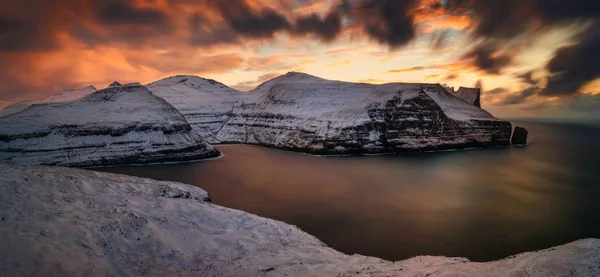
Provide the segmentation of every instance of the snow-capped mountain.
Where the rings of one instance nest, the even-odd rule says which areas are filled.
[[[156,95],[164,99],[178,109],[186,118],[192,127],[199,135],[210,143],[217,142],[214,137],[218,131],[222,128],[232,115],[233,107],[240,104],[245,97],[245,94],[216,81],[195,76],[190,76],[178,75],[154,82],[145,86]]]
[[[80,99],[98,90],[93,86],[89,86],[84,88],[76,89],[72,89],[64,90],[58,93],[39,100],[31,101],[25,101],[16,103],[8,106],[1,110],[0,111],[0,117],[19,112],[29,107],[34,104],[51,103],[59,103],[70,102],[75,100]]]
[[[480,99],[481,97],[481,89],[477,88],[472,88],[460,87],[454,94],[456,97],[472,105],[474,105],[478,107],[481,107]]]
[[[586,239],[550,249],[520,254],[502,260],[482,263],[460,258],[421,256],[394,262],[358,255],[346,255],[327,246],[316,238],[292,225],[209,203],[208,194],[200,188],[179,183],[155,181],[148,179],[59,167],[9,165],[0,163],[0,276],[339,276],[598,276],[600,272],[600,239]]]
[[[53,103],[35,104],[21,112],[0,118],[0,161],[24,164],[37,164],[79,166],[96,166],[120,164],[185,161],[217,156],[218,152],[199,137],[191,128],[183,116],[172,106],[162,99],[156,96],[139,84],[130,84],[123,86],[114,86],[93,93],[81,99],[66,103]]]
[[[254,144],[317,154],[354,154],[393,153],[473,147],[504,146],[510,144],[511,124],[495,118],[487,112],[452,95],[439,85],[394,83],[378,85],[332,81],[301,73],[291,72],[262,84],[248,94],[241,105],[235,106],[229,120],[215,135],[215,142]]]

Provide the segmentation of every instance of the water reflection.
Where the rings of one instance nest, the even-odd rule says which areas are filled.
[[[419,154],[402,156],[341,157],[325,158],[250,146],[224,146],[219,148],[226,155],[220,160],[190,164],[111,168],[101,170],[193,184],[209,191],[215,203],[291,223],[317,237],[332,247],[349,254],[357,253],[396,260],[418,255],[464,256],[478,262],[505,257],[519,252],[544,248],[586,237],[600,237],[600,203],[600,177],[596,170],[599,161],[600,147],[597,142],[600,137],[600,130],[581,126],[526,123],[531,135],[529,147]]]

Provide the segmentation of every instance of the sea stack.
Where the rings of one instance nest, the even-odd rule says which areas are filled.
[[[511,140],[511,144],[516,145],[525,145],[527,144],[527,140],[528,132],[525,128],[518,126],[516,127]]]

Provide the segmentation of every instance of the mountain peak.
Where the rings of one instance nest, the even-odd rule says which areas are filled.
[[[210,85],[214,85],[222,87],[228,87],[222,83],[215,80],[201,77],[193,75],[177,75],[169,77],[154,82],[149,84],[149,86],[170,86],[180,84],[184,84],[189,86]]]
[[[287,73],[283,76],[294,77],[310,77],[319,78],[317,77],[306,73],[300,72],[291,71]]]
[[[115,81],[108,86],[108,87],[121,86],[123,85],[117,81]]]
[[[127,95],[132,96],[129,94],[144,95],[153,95],[148,89],[137,82],[133,82],[135,83],[131,83],[119,86],[111,86],[93,93],[84,98],[83,101],[88,102],[97,102],[114,101],[123,95]]]

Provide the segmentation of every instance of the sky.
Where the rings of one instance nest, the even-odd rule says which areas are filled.
[[[91,85],[101,89],[114,81],[147,83],[174,75],[195,75],[216,80],[243,91],[251,90],[260,83],[290,71],[303,72],[328,79],[379,84],[391,82],[439,83],[449,87],[482,87],[482,106],[496,116],[504,118],[567,118],[600,119],[600,0],[257,0],[22,0],[3,3],[0,12],[0,108],[14,102],[39,99],[63,90]]]

